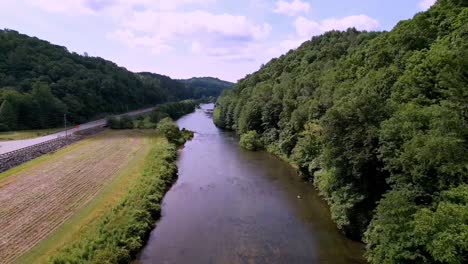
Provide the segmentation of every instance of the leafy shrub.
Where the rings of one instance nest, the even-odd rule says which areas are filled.
[[[240,146],[248,150],[254,151],[259,149],[260,147],[261,149],[261,144],[257,132],[253,130],[251,130],[241,135],[240,140]]]
[[[181,132],[183,141],[185,142],[190,140],[194,137],[194,133],[191,131],[184,128],[182,128]]]
[[[158,123],[157,127],[157,131],[163,135],[172,143],[179,145],[184,142],[183,137],[183,136],[177,125],[172,119],[168,118],[164,118]]]
[[[106,120],[106,126],[112,129],[118,129],[122,128],[120,126],[120,121],[117,117],[113,116],[108,116]]]
[[[132,118],[127,115],[124,115],[120,117],[120,128],[123,129],[133,129],[133,123]]]
[[[142,117],[135,121],[134,123],[134,127],[140,129],[154,129],[157,127],[157,123],[153,123],[150,116],[142,116]]]
[[[156,124],[163,119],[169,117],[169,114],[158,109],[159,110],[154,110],[150,113],[149,117],[151,122]]]
[[[292,151],[290,158],[295,164],[297,164],[301,172],[310,176],[314,175],[314,172],[320,169],[319,165],[318,158],[322,151],[322,127],[316,122],[310,122],[304,126],[304,130],[299,134],[299,138],[295,146]]]
[[[216,126],[220,127],[224,127],[226,125],[223,122],[222,118],[221,117],[221,110],[219,108],[215,108],[213,112],[213,120]]]
[[[106,124],[109,128],[114,129],[132,129],[134,128],[134,124],[132,118],[131,119],[128,115],[124,115],[120,117],[112,116],[107,117],[106,122]]]

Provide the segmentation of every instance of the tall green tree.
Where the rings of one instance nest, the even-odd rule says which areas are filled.
[[[0,106],[0,130],[6,130],[15,129],[16,127],[18,115],[17,114],[16,109],[13,104],[8,101],[9,100],[4,100]]]

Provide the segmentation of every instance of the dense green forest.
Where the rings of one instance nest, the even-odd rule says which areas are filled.
[[[215,123],[222,128],[235,130],[241,137],[241,145],[251,149],[264,148],[296,165],[303,176],[311,180],[330,206],[332,217],[339,228],[349,236],[366,242],[366,257],[372,263],[468,263],[468,6],[467,0],[439,0],[430,10],[416,15],[413,19],[399,22],[391,32],[360,32],[352,28],[344,32],[332,31],[305,42],[299,48],[271,61],[256,72],[239,81],[234,89],[225,91],[217,102],[214,114]]]
[[[165,102],[219,95],[222,89],[229,88],[224,82],[214,83],[210,79],[202,78],[211,84],[208,88],[172,79],[166,76],[148,73],[133,73],[111,62],[98,57],[81,56],[75,53],[71,53],[64,47],[53,45],[46,41],[24,35],[12,30],[0,30],[0,130],[32,129],[53,127],[63,124],[63,114],[67,114],[69,123],[81,123],[107,113],[119,113]]]

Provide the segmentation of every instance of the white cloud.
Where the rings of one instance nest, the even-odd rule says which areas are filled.
[[[86,0],[71,0],[67,1],[59,0],[26,0],[27,3],[32,6],[37,7],[48,12],[57,13],[63,13],[73,15],[73,14],[78,15],[86,14],[89,15],[94,14],[94,11],[86,6]]]
[[[146,48],[154,54],[159,54],[186,47],[186,49],[195,53],[221,59],[244,59],[248,60],[255,57],[258,45],[270,35],[272,28],[268,23],[258,23],[243,15],[236,15],[224,13],[215,13],[194,9],[214,4],[218,0],[84,0],[22,0],[30,6],[38,8],[47,12],[78,16],[95,16],[112,22],[113,28],[107,35],[108,39],[121,43],[132,48]],[[257,0],[256,4],[263,3]]]
[[[275,13],[283,14],[291,16],[299,15],[297,14],[301,13],[305,13],[309,12],[310,8],[310,4],[302,1],[300,0],[293,0],[292,2],[288,2],[283,0],[280,0],[276,2],[276,6],[274,10]]]
[[[222,45],[218,43],[210,41],[194,41],[191,46],[191,51],[199,55],[203,55],[207,56],[224,61],[255,61],[263,57],[267,48],[266,44],[261,42],[232,43],[226,43]]]
[[[152,53],[156,55],[160,54],[164,52],[168,52],[173,50],[173,47],[169,45],[162,40],[154,36],[139,36],[135,35],[132,31],[126,30],[118,30],[109,34],[108,33],[108,38],[118,41],[125,44],[130,47],[134,48],[139,47],[145,47],[150,49]]]
[[[255,53],[250,53],[257,43],[268,37],[272,29],[270,25],[265,23],[261,24],[256,23],[243,16],[239,16],[228,14],[215,14],[201,10],[183,12],[173,11],[164,11],[147,10],[140,12],[135,11],[121,22],[120,29],[109,35],[112,38],[132,47],[137,46],[149,47],[155,53],[169,50],[177,43],[187,42],[191,51],[197,53],[222,59],[239,59],[243,58],[247,59],[248,55],[255,56]]]
[[[109,12],[120,15],[125,12],[131,11],[136,7],[143,7],[144,9],[167,10],[174,10],[181,6],[186,6],[192,4],[208,4],[216,2],[216,0],[169,0],[171,1],[163,0],[25,0],[29,5],[37,7],[48,12],[59,13],[70,15],[100,15],[104,13]]]
[[[436,1],[437,0],[421,0],[418,5],[419,5],[420,9],[424,11],[430,8]]]
[[[251,21],[244,16],[239,16],[227,14],[214,14],[204,11],[197,10],[197,11],[182,12],[172,11],[154,11],[134,12],[131,16],[124,20],[122,24],[125,28],[155,34],[164,39],[169,39],[181,37],[194,36],[198,34],[210,34],[224,38],[229,38],[243,40],[260,39],[269,35],[271,31],[270,25],[266,24],[257,24]]]

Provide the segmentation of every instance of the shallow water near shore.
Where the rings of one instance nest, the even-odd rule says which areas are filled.
[[[239,148],[234,133],[222,131],[215,127],[208,110],[213,108],[213,104],[207,104],[197,111],[178,120],[179,126],[196,132],[194,139],[188,142],[180,152],[178,162],[179,178],[163,200],[162,216],[137,260],[142,263],[335,263],[365,263],[363,256],[363,245],[348,239],[339,233],[331,219],[326,203],[320,198],[312,185],[301,180],[293,168],[286,163],[265,152],[250,152]]]

